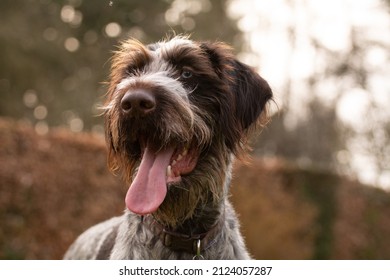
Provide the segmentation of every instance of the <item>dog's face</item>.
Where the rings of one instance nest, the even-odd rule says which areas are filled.
[[[224,192],[223,188],[227,167],[230,162],[231,154],[237,153],[242,147],[242,142],[248,129],[260,119],[267,102],[273,95],[266,81],[247,66],[235,60],[229,47],[220,43],[209,43],[195,42],[183,37],[176,37],[170,40],[146,46],[135,40],[125,41],[113,57],[109,88],[105,109],[106,123],[106,137],[109,147],[109,162],[112,169],[120,169],[131,185],[126,198],[127,207],[132,211],[142,215],[153,213],[170,216],[174,213],[186,217],[193,215],[196,207],[201,202],[206,204],[216,200]]]

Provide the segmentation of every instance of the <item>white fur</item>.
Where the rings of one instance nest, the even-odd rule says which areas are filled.
[[[183,86],[180,81],[169,76],[169,73],[166,71],[162,71],[160,72],[156,72],[146,73],[139,77],[128,77],[122,80],[117,86],[117,91],[121,91],[125,90],[134,86],[137,82],[148,83],[154,86],[160,87],[162,88],[171,94],[174,94],[181,97],[186,100],[188,100],[187,91]]]

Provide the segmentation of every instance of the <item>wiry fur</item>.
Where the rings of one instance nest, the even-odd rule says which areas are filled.
[[[191,173],[183,176],[180,183],[169,185],[167,194],[163,202],[152,215],[159,223],[170,230],[191,235],[207,231],[222,220],[222,228],[213,245],[201,254],[207,259],[245,259],[250,258],[239,231],[239,224],[228,198],[232,161],[234,157],[244,152],[246,137],[249,131],[258,124],[263,124],[266,117],[266,104],[272,97],[272,93],[266,81],[250,68],[234,59],[230,48],[223,43],[195,42],[183,37],[176,37],[170,40],[147,46],[133,39],[123,42],[119,50],[113,56],[110,80],[105,108],[106,124],[106,138],[109,149],[109,167],[116,172],[121,172],[126,182],[131,183],[139,165],[142,154],[142,145],[146,140],[156,151],[173,146],[179,150],[186,147],[198,155],[196,167]],[[79,237],[66,254],[65,258],[152,259],[189,259],[194,256],[186,252],[175,251],[165,247],[142,222],[143,218],[127,210],[125,214],[121,217],[110,220],[91,228]],[[158,107],[153,113],[142,117],[130,117],[121,111],[120,102],[126,93],[140,89],[153,93]],[[185,71],[189,71],[193,74],[187,79],[180,75]]]

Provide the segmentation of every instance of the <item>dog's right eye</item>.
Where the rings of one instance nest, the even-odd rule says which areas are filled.
[[[126,68],[125,73],[130,76],[137,76],[141,74],[144,70],[145,68],[145,64],[141,63],[137,64],[129,64]]]
[[[135,67],[130,66],[126,68],[126,74],[129,75],[135,75],[137,73],[137,69],[133,68]]]

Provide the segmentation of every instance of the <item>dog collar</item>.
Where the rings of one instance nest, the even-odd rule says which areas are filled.
[[[158,237],[165,247],[169,248],[175,251],[183,251],[194,255],[194,259],[197,258],[203,258],[202,253],[216,243],[218,235],[222,229],[224,220],[220,218],[218,222],[208,231],[203,233],[190,235],[180,233],[166,229],[163,225],[156,221],[152,215],[142,216],[142,221],[151,231],[154,235]]]

